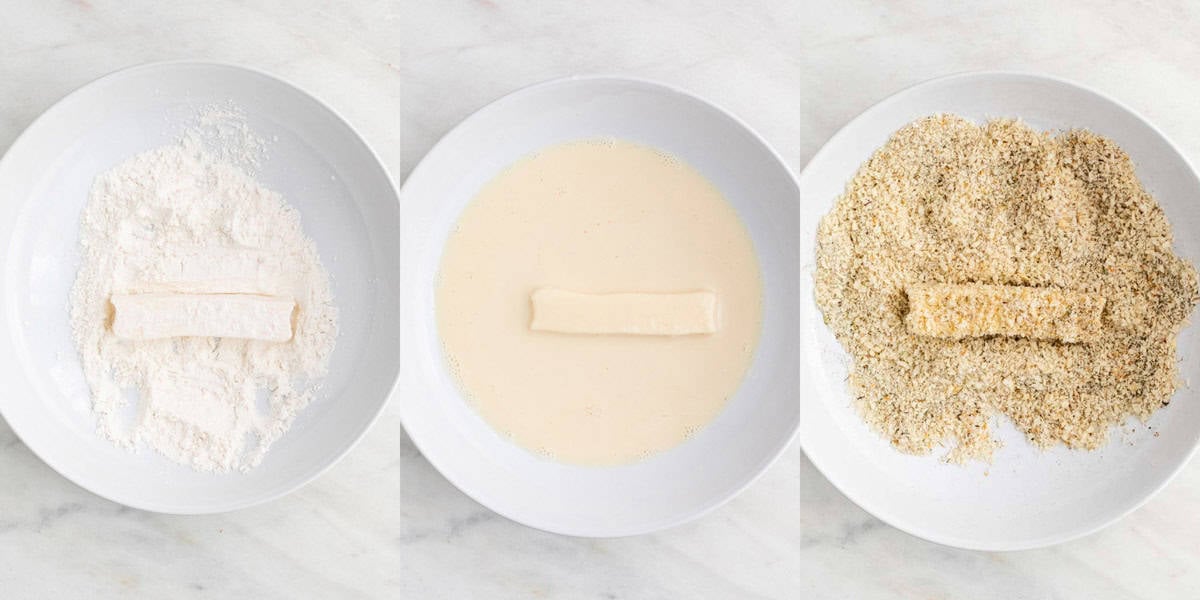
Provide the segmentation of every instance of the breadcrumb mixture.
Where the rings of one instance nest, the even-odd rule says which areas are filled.
[[[1177,386],[1175,338],[1198,300],[1196,269],[1172,252],[1172,235],[1163,211],[1137,180],[1130,158],[1112,141],[1082,129],[1054,134],[1039,132],[1014,119],[999,119],[981,125],[954,115],[937,115],[914,121],[900,130],[863,165],[818,228],[816,298],[827,324],[854,361],[848,381],[863,419],[902,451],[921,455],[944,443],[951,447],[946,461],[989,460],[998,444],[990,429],[996,415],[1006,415],[1040,448],[1062,443],[1076,449],[1095,449],[1105,444],[1110,429],[1131,415],[1144,419],[1168,402]],[[931,284],[1026,286],[1092,294],[1104,297],[1100,331],[1076,343],[1010,335],[989,335],[956,339],[915,335],[904,326],[910,303],[905,289]]]

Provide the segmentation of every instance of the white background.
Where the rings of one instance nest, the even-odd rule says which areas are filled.
[[[992,5],[980,3],[686,2],[523,3],[519,2],[324,2],[170,3],[120,1],[32,2],[0,0],[0,148],[5,148],[38,113],[71,89],[113,69],[150,60],[181,58],[225,60],[259,67],[290,79],[342,113],[374,146],[400,181],[439,136],[472,110],[517,87],[561,75],[598,72],[654,78],[689,89],[738,114],[775,146],[797,172],[837,128],[872,103],[908,85],[945,73],[981,69],[1024,69],[1073,79],[1116,97],[1160,126],[1194,163],[1200,160],[1200,6],[1180,2]],[[705,519],[659,535],[617,540],[575,540],[532,531],[496,517],[453,489],[419,456],[400,430],[397,406],[392,405],[359,447],[329,473],[296,494],[261,507],[221,516],[171,517],[126,510],[74,487],[35,459],[0,422],[0,597],[124,597],[135,592],[154,597],[675,598],[1176,598],[1200,588],[1200,464],[1195,463],[1146,507],[1104,532],[1053,549],[1006,554],[957,551],[917,540],[877,522],[842,497],[793,448],[756,485]]]

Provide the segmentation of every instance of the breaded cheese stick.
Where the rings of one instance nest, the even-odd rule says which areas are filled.
[[[917,335],[951,339],[997,335],[1071,342],[1088,342],[1098,337],[1101,331],[1101,316],[1106,298],[1097,294],[1054,288],[977,284],[920,284],[907,287],[909,308],[905,320],[908,331]]]

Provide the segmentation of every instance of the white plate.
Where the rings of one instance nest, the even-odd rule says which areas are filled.
[[[965,467],[943,464],[935,457],[906,456],[895,451],[888,442],[868,429],[852,408],[845,384],[848,359],[822,320],[813,295],[815,233],[819,219],[829,211],[858,167],[898,128],[919,117],[944,111],[979,120],[994,117],[1019,117],[1039,130],[1085,128],[1114,139],[1133,158],[1141,181],[1165,209],[1176,235],[1176,251],[1200,265],[1200,181],[1186,160],[1157,129],[1114,100],[1071,83],[1039,76],[997,73],[951,76],[909,88],[867,110],[832,137],[801,174],[802,321],[801,344],[803,382],[801,443],[811,461],[842,492],[872,514],[902,530],[933,541],[966,548],[1004,550],[1046,546],[1099,530],[1142,504],[1183,466],[1200,441],[1200,394],[1195,388],[1177,391],[1172,403],[1151,417],[1152,431],[1134,419],[1112,435],[1110,444],[1093,453],[1062,449],[1039,452],[1007,421],[1001,433],[1005,447],[998,451],[990,468],[980,464]],[[1178,340],[1182,377],[1199,381],[1200,334],[1190,326]]]
[[[0,292],[0,378],[5,384],[0,410],[22,441],[50,466],[75,483],[99,495],[133,507],[170,513],[204,513],[231,510],[277,498],[309,482],[349,450],[379,413],[396,378],[398,359],[398,205],[394,185],[374,154],[350,126],[325,105],[291,85],[263,73],[226,65],[187,62],[150,64],[117,72],[80,88],[49,109],[20,136],[0,163],[0,248],[4,248],[3,288]],[[332,280],[335,301],[340,310],[341,330],[323,389],[256,469],[247,474],[203,474],[170,462],[148,448],[133,454],[97,437],[87,390],[69,331],[68,294],[78,266],[78,221],[94,177],[137,153],[169,143],[201,106],[230,101],[245,111],[250,128],[270,142],[259,179],[299,210],[305,232],[313,239]]]
[[[543,530],[582,536],[613,536],[637,534],[680,524],[722,504],[754,480],[781,453],[795,433],[798,421],[796,332],[798,328],[797,184],[788,169],[764,142],[732,116],[691,95],[658,84],[616,78],[574,78],[549,82],[515,92],[478,111],[445,136],[415,169],[402,189],[402,363],[400,385],[403,423],[418,448],[445,477],[477,501],[511,519]],[[714,422],[688,442],[637,464],[606,468],[575,467],[540,458],[501,438],[462,398],[447,369],[435,324],[434,283],[445,241],[460,212],[485,182],[520,158],[553,143],[596,136],[617,137],[660,148],[692,164],[723,191],[749,229],[764,275],[764,320],[761,341],[743,385]]]

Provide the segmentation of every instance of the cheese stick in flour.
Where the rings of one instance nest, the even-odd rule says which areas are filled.
[[[114,310],[112,329],[117,338],[134,340],[146,340],[176,337],[215,337],[249,339],[282,342],[292,339],[292,315],[296,305],[291,297],[248,294],[207,294],[146,293],[142,294],[114,294],[111,299]]]

